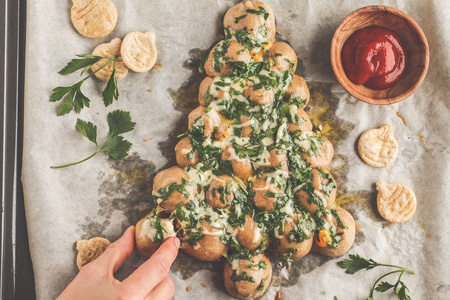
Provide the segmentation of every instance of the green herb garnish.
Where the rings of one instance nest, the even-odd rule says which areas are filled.
[[[58,73],[62,75],[68,75],[82,69],[81,76],[90,69],[93,65],[101,60],[105,59],[108,61],[95,71],[73,85],[68,87],[57,87],[53,89],[50,98],[50,102],[55,102],[65,98],[65,99],[57,114],[59,116],[61,116],[69,113],[73,110],[77,113],[79,113],[83,107],[89,107],[90,101],[81,91],[81,87],[84,82],[93,75],[111,63],[114,63],[113,71],[107,84],[102,94],[103,99],[105,106],[112,104],[113,100],[118,99],[119,94],[116,77],[116,66],[115,68],[116,57],[108,57],[96,56],[88,54],[76,55],[82,59],[73,59]]]
[[[242,19],[246,17],[248,15],[242,15],[238,17],[235,17],[235,23],[237,23]]]
[[[236,270],[233,270],[232,276],[230,277],[231,281],[248,281],[254,283],[255,283],[255,279],[253,277],[249,276],[246,275],[248,274],[244,271],[239,275],[237,275]]]
[[[247,9],[246,12],[258,15],[263,15],[263,16],[266,21],[269,17],[269,14],[263,7],[259,6],[259,10]]]
[[[270,276],[266,276],[266,277],[262,279],[260,284],[258,288],[256,288],[260,291],[263,291],[265,282],[268,278]]]
[[[349,254],[350,259],[345,259],[337,263],[342,268],[346,269],[346,274],[354,274],[362,270],[368,270],[372,269],[376,267],[389,267],[397,269],[397,270],[389,272],[379,277],[373,285],[368,300],[374,300],[374,291],[385,292],[391,289],[395,292],[399,300],[411,300],[411,297],[407,293],[409,290],[401,279],[402,275],[406,272],[411,274],[415,274],[415,272],[409,269],[402,267],[394,265],[384,264],[376,262],[372,259],[366,259],[358,255]],[[395,273],[400,273],[397,280],[393,285],[385,281],[377,285],[378,282],[385,277]]]
[[[127,156],[132,143],[124,139],[119,135],[133,130],[136,123],[131,121],[130,113],[121,110],[117,110],[108,114],[109,133],[105,141],[100,146],[97,142],[97,126],[92,123],[77,119],[76,129],[89,140],[96,145],[96,151],[91,155],[84,159],[77,162],[58,166],[53,166],[50,168],[62,168],[72,166],[83,162],[91,158],[100,152],[105,152],[114,159],[121,159]]]

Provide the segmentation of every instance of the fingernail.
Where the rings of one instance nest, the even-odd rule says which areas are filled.
[[[177,249],[179,249],[180,245],[180,240],[178,238],[174,238],[174,242]]]

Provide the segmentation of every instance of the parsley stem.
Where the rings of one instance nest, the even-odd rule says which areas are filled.
[[[109,59],[109,61],[107,62],[95,71],[90,73],[90,74],[73,85],[72,87],[81,86],[82,82],[83,83],[93,75],[105,67],[113,61],[115,62],[116,58],[114,57],[106,57],[103,59]]]
[[[188,136],[188,133],[186,132],[183,133],[177,136],[177,138],[182,138],[180,137]]]
[[[379,278],[378,279],[374,284],[372,287],[369,299],[371,299],[373,300],[373,296],[375,289],[376,286],[378,282],[382,279],[387,276],[396,273],[400,273],[401,271],[402,275],[405,271],[403,268],[400,270],[392,271],[386,274],[385,274]],[[382,265],[381,263],[380,265]],[[394,267],[396,267],[395,265]]]
[[[96,154],[100,152],[100,150],[98,147],[97,150],[91,155],[84,159],[77,162],[72,163],[64,165],[56,166],[52,166],[49,168],[56,169],[63,168],[79,164],[91,158],[96,155]]]
[[[103,59],[108,59],[110,60],[103,65],[93,72],[92,72],[87,76],[80,81],[81,82],[83,82],[102,69],[108,65],[112,62],[114,61],[115,64],[116,58],[117,57],[106,57]]]
[[[248,195],[248,192],[246,188],[242,183],[240,179],[238,179],[233,173],[231,176],[237,183],[240,188],[241,188],[245,195]]]
[[[398,266],[386,264],[383,264],[379,263],[378,266],[392,267],[395,268],[400,269],[411,274],[415,274],[416,273],[412,270],[408,269]]]

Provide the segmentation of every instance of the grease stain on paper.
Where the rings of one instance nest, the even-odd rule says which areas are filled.
[[[432,237],[430,233],[426,227],[424,226],[419,218],[418,219],[417,217],[416,222],[421,228],[424,231],[426,238],[430,238]]]
[[[341,207],[347,210],[351,211],[357,209],[362,210],[366,212],[367,216],[375,222],[381,222],[385,220],[379,215],[377,210],[377,206],[376,202],[377,194],[373,192],[367,191],[358,191],[357,193],[345,194],[337,196],[336,200],[336,204]]]
[[[310,88],[311,99],[308,105],[309,109],[307,112],[311,120],[315,126],[322,125],[322,132],[324,136],[328,138],[335,148],[339,145],[339,143],[347,138],[354,127],[352,123],[340,118],[336,116],[339,100],[331,91],[332,83],[312,82],[308,82],[309,90]]]
[[[214,272],[217,270],[223,270],[223,262],[218,261],[214,262],[205,262],[197,260],[180,251],[178,255],[171,268],[171,270],[181,275],[181,277],[185,280],[193,276],[199,271],[204,270],[208,270]]]
[[[199,67],[201,60],[201,56],[209,54],[212,47],[210,49],[204,50],[197,48],[191,49],[189,52],[189,58],[183,63],[183,67],[192,71],[191,74],[183,83],[178,89],[169,88],[168,91],[169,94],[173,100],[175,105],[175,109],[182,112],[187,115],[189,112],[199,106],[198,100],[198,96],[199,88],[200,84],[207,75],[203,72],[199,72]]]
[[[135,224],[148,213],[148,208],[153,206],[152,195],[151,197],[153,177],[156,173],[156,167],[152,162],[141,159],[138,154],[134,153],[129,156],[121,160],[107,159],[109,169],[99,172],[98,177],[102,182],[99,187],[98,192],[100,198],[98,201],[100,207],[96,214],[100,217],[86,217],[86,223],[80,227],[84,232],[83,239],[102,235],[105,230],[111,223],[111,219],[114,212],[121,211],[126,218],[122,223],[122,231],[126,229],[129,225]]]
[[[429,148],[421,131],[420,129],[418,132],[418,134],[420,141],[424,147],[426,151],[429,155],[433,157],[433,155],[430,148]]]
[[[402,121],[405,126],[406,128],[407,126],[406,120],[400,112],[394,109],[391,105],[387,105],[390,109],[394,111],[396,114]]]

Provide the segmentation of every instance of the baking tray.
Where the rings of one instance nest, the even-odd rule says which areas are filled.
[[[2,0],[0,4],[0,28],[2,28],[0,35],[1,54],[0,65],[1,72],[0,76],[1,112],[1,122],[0,126],[2,142],[1,148],[2,152],[2,172],[0,176],[2,184],[2,213],[0,219],[1,228],[0,235],[1,244],[0,267],[0,298],[5,300],[14,299],[35,299],[34,278],[28,243],[23,194],[21,182],[23,123],[24,83],[25,49],[26,19],[26,0]]]

